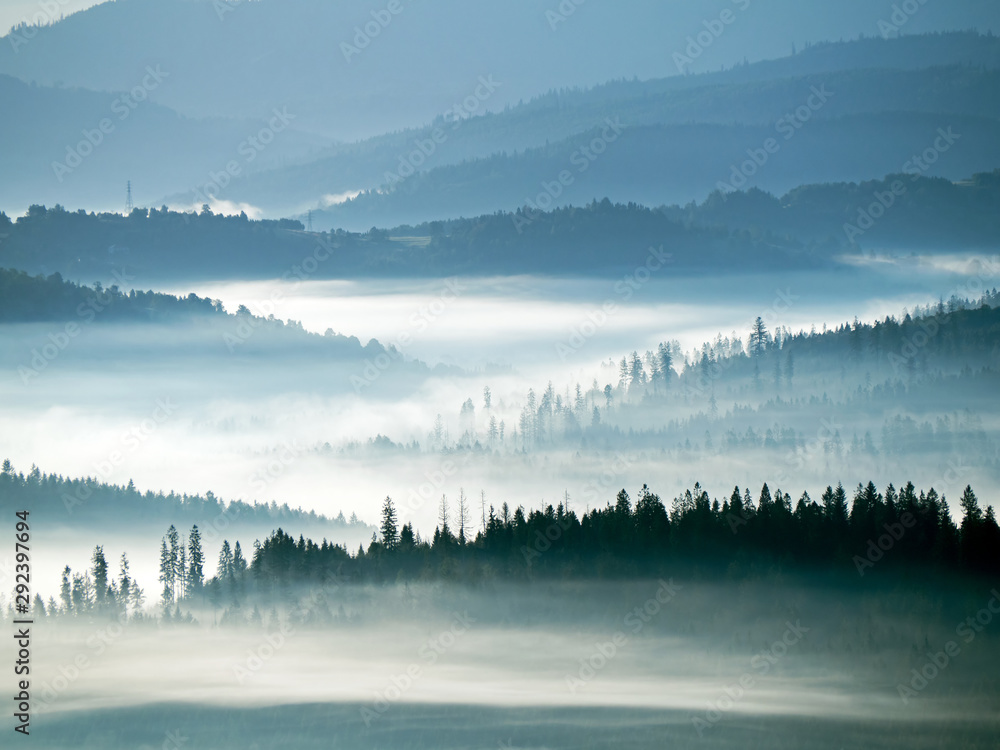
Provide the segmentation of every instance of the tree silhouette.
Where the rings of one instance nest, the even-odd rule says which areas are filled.
[[[385,549],[393,551],[399,542],[397,530],[397,516],[396,511],[390,497],[386,496],[382,509],[382,521],[380,529],[381,542]]]
[[[188,543],[188,556],[187,595],[192,596],[200,593],[204,585],[204,554],[202,549],[200,532],[196,524],[190,531]]]

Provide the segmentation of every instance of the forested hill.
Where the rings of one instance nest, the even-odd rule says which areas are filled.
[[[706,195],[768,137],[778,137],[783,152],[751,175],[745,184],[783,193],[803,182],[862,181],[893,171],[934,142],[936,129],[950,126],[962,135],[961,142],[930,167],[928,174],[953,178],[998,165],[995,132],[1000,103],[994,95],[1000,79],[995,63],[1000,45],[995,38],[969,33],[819,44],[778,60],[742,65],[723,71],[646,80],[613,80],[593,88],[565,87],[480,117],[483,105],[476,101],[476,116],[458,118],[450,111],[419,128],[397,131],[337,147],[305,163],[294,163],[235,181],[224,192],[225,199],[285,213],[322,208],[317,196],[362,193],[358,199],[312,214],[318,226],[357,230],[515,209],[567,167],[574,182],[556,189],[551,206],[580,205],[595,197],[653,205],[681,203]],[[611,120],[623,130],[585,170],[581,158]],[[823,91],[822,104],[801,123],[793,113],[806,102],[817,102],[813,92]],[[199,200],[190,189],[170,198],[183,206]],[[488,97],[491,105],[507,88],[502,85]]]
[[[993,247],[1000,243],[1000,168],[958,182],[908,173],[887,176],[881,180],[853,183],[803,185],[779,197],[755,188],[743,191],[716,191],[702,203],[665,208],[665,214],[677,221],[699,225],[740,228],[794,236],[802,240],[834,237],[843,244],[853,243],[866,247],[900,246],[910,250],[925,248],[947,250]]]
[[[584,275],[620,268],[632,268],[645,263],[650,246],[663,247],[673,267],[692,271],[715,270],[720,259],[737,268],[781,267],[815,265],[816,255],[794,241],[685,226],[657,212],[634,205],[614,205],[607,201],[580,208],[519,216],[503,213],[472,220],[399,227],[389,231],[306,233],[297,222],[252,221],[245,216],[220,216],[204,210],[200,214],[138,209],[128,217],[117,214],[90,214],[36,206],[14,223],[0,213],[0,266],[77,277],[96,274],[106,277],[123,268],[143,279],[246,278],[257,277],[295,279],[378,276],[387,277],[537,273],[558,272]]]
[[[98,282],[91,288],[65,280],[58,272],[48,276],[33,276],[22,271],[0,268],[0,323],[53,321],[68,320],[100,312],[102,320],[112,321],[141,320],[174,321],[204,316],[220,317],[226,315],[221,303],[198,297],[192,294],[184,298],[150,291],[123,291],[116,282],[106,288]],[[130,278],[126,268],[113,275],[122,283],[127,283]]]
[[[162,278],[232,277],[265,275],[275,277],[293,273],[293,269],[305,262],[321,264],[330,258],[332,248],[320,243],[321,237],[305,235],[299,222],[289,220],[273,221],[251,221],[245,216],[224,216],[205,211],[200,214],[151,209],[137,209],[128,217],[112,213],[69,212],[58,205],[51,208],[36,205],[14,222],[0,212],[0,266],[47,274],[57,272],[71,278],[109,278],[115,273],[142,274],[145,281],[152,275]]]
[[[296,575],[321,580],[333,572],[373,580],[436,576],[472,580],[504,575],[517,579],[537,577],[609,577],[640,574],[666,574],[699,563],[737,575],[769,569],[838,571],[863,577],[875,568],[898,570],[905,566],[952,568],[979,574],[1000,572],[1000,531],[992,507],[983,508],[972,487],[966,487],[959,501],[961,518],[953,520],[944,497],[932,488],[920,491],[911,482],[880,492],[872,482],[857,485],[851,497],[842,485],[828,486],[818,499],[804,492],[797,497],[764,483],[756,497],[748,487],[714,499],[700,483],[673,499],[669,507],[645,484],[634,499],[622,488],[612,503],[579,514],[561,504],[528,511],[523,506],[490,508],[485,528],[474,534],[445,521],[436,528],[432,540],[421,540],[411,525],[397,526],[395,507],[388,497],[383,506],[379,538],[352,558],[341,549],[324,549],[279,531],[258,547],[250,569],[264,589],[296,583]]]
[[[301,322],[254,314],[243,305],[234,313],[226,312],[221,303],[191,294],[181,297],[150,291],[123,291],[116,283],[104,288],[99,282],[88,288],[65,280],[59,275],[33,276],[21,271],[0,268],[0,325],[64,321],[92,332],[107,331],[113,323],[149,327],[143,340],[158,356],[187,357],[193,356],[230,357],[235,353],[251,358],[273,358],[280,354],[284,363],[294,371],[291,362],[317,362],[358,366],[365,360],[387,355],[398,356],[398,351],[373,339],[364,344],[356,337],[338,333],[329,327],[323,335],[307,331]],[[432,371],[424,362],[404,357],[393,370],[406,379],[423,376]],[[432,370],[438,374],[459,372],[458,368],[438,363]],[[131,281],[128,270],[123,269],[111,275],[123,284]],[[184,333],[188,336],[176,340],[169,333]],[[134,343],[130,355],[138,356]]]
[[[561,504],[533,510],[491,507],[485,525],[474,535],[445,521],[424,541],[410,523],[399,527],[393,502],[386,497],[378,535],[353,555],[344,546],[295,536],[280,528],[255,544],[252,560],[233,554],[228,541],[222,541],[216,576],[205,579],[200,561],[212,558],[219,541],[209,547],[193,529],[189,545],[198,566],[194,571],[175,564],[186,542],[172,525],[163,539],[159,580],[167,582],[159,602],[165,619],[181,616],[182,610],[210,603],[215,608],[226,608],[221,621],[236,624],[259,620],[261,610],[296,598],[305,587],[330,586],[331,593],[343,584],[443,581],[490,585],[500,581],[619,579],[640,576],[724,577],[737,580],[762,575],[808,575],[843,585],[864,586],[872,580],[926,581],[928,574],[952,580],[955,575],[987,581],[1000,570],[1000,531],[992,507],[984,509],[972,488],[966,487],[960,500],[962,516],[956,524],[943,497],[933,489],[919,490],[911,482],[880,492],[872,482],[858,485],[851,500],[842,485],[828,486],[817,500],[804,493],[797,498],[764,484],[757,495],[737,487],[719,503],[699,483],[674,499],[669,507],[645,484],[633,500],[623,488],[608,505],[579,514]],[[62,607],[36,603],[36,615],[94,614],[95,602],[83,601],[76,611],[66,596]],[[328,599],[312,596],[304,614],[309,621],[327,622],[335,618]],[[100,565],[104,552],[98,546],[93,557]]]
[[[126,322],[171,324],[190,323],[205,327],[234,329],[238,326],[248,326],[272,344],[279,341],[286,344],[316,345],[345,354],[378,354],[386,350],[374,339],[366,347],[355,337],[338,334],[330,330],[324,335],[307,332],[298,321],[252,315],[250,310],[241,305],[234,315],[227,312],[219,301],[215,301],[192,294],[182,297],[150,291],[133,290],[126,292],[115,283],[105,287],[99,282],[90,287],[64,280],[58,272],[47,276],[33,276],[22,271],[0,268],[0,323],[28,323],[52,321],[99,321],[103,323]],[[112,272],[112,277],[125,284],[131,280],[127,268]]]
[[[948,251],[995,246],[1000,240],[1000,169],[959,183],[911,174],[890,175],[879,181],[802,186],[780,197],[756,189],[717,192],[701,204],[652,208],[600,200],[582,206],[541,211],[530,207],[469,218],[353,233],[341,230],[310,234],[296,221],[258,221],[239,216],[137,209],[128,217],[34,206],[14,222],[0,212],[0,266],[71,277],[112,278],[123,271],[147,280],[215,278],[319,278],[392,277],[538,273],[600,274],[644,265],[650,246],[664,249],[674,273],[825,267],[849,247],[899,247]]]
[[[690,393],[705,392],[707,386],[718,381],[746,386],[756,379],[770,380],[775,372],[778,383],[792,379],[846,372],[849,368],[873,378],[908,379],[930,373],[954,373],[966,368],[977,370],[996,366],[1000,345],[1000,294],[995,287],[983,290],[980,285],[981,296],[970,300],[953,295],[949,300],[915,309],[900,319],[890,316],[869,324],[857,320],[825,330],[793,333],[782,327],[770,332],[760,318],[750,333],[745,348],[742,341],[720,337],[688,356],[681,374],[681,385]],[[636,354],[621,360],[621,375],[626,386],[650,383],[662,378],[662,367],[656,367],[662,359],[651,352],[644,360]]]
[[[698,483],[674,499],[669,507],[645,484],[633,500],[623,488],[608,505],[579,514],[562,504],[536,509],[490,508],[488,520],[476,534],[449,525],[447,505],[431,540],[423,540],[410,523],[399,528],[394,504],[387,496],[378,533],[353,556],[343,544],[315,541],[280,528],[256,543],[250,561],[221,534],[192,528],[187,541],[172,522],[161,544],[160,581],[165,582],[159,602],[163,618],[190,621],[189,608],[225,608],[221,622],[237,625],[260,622],[262,609],[296,601],[305,589],[323,586],[332,594],[345,584],[447,581],[489,586],[499,581],[619,579],[640,576],[746,579],[766,575],[819,577],[841,586],[865,586],[874,580],[925,585],[929,576],[951,581],[959,577],[986,582],[1000,570],[1000,532],[992,506],[984,509],[970,485],[960,497],[961,519],[954,521],[944,497],[933,489],[920,490],[908,481],[898,489],[891,484],[881,493],[872,482],[857,485],[851,500],[843,485],[829,486],[817,500],[804,491],[795,501],[789,493],[763,485],[757,496],[736,486],[721,502]],[[142,604],[118,593],[132,589],[124,563],[122,576],[107,588],[111,595],[98,598],[88,593],[87,576],[64,568],[61,602],[35,600],[35,616],[122,615]],[[306,621],[325,623],[346,615],[342,606],[338,616],[330,608],[334,602],[323,596],[309,596],[301,611]],[[103,547],[95,547],[93,580],[109,584]],[[205,578],[204,564],[220,548],[216,575]],[[0,474],[0,488],[10,481],[7,472]]]
[[[374,528],[352,516],[348,521],[342,514],[334,518],[272,502],[223,501],[208,491],[205,496],[137,490],[131,481],[121,487],[95,478],[73,479],[54,474],[44,474],[34,465],[27,474],[16,470],[9,460],[4,460],[0,474],[0,504],[10,508],[26,509],[51,527],[82,528],[128,531],[162,527],[168,524],[197,524],[203,529],[212,528],[218,533],[249,527],[257,529],[282,525],[287,528],[308,529],[313,533],[327,531],[352,532],[341,536],[369,538]]]

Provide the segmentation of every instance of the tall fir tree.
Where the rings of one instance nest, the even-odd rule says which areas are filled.
[[[388,495],[385,499],[382,510],[382,522],[380,527],[381,543],[388,550],[395,549],[398,543],[397,518],[397,514],[390,497]]]
[[[189,535],[188,546],[188,562],[187,593],[189,597],[199,594],[204,586],[204,555],[201,543],[201,536],[197,525],[193,525]]]

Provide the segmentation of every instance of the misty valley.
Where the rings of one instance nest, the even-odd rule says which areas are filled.
[[[5,747],[186,750],[197,748],[995,748],[1000,731],[1000,527],[996,515],[1000,470],[1000,11],[983,2],[716,0],[706,3],[457,3],[184,0],[15,2],[0,7],[0,206],[0,615]]]

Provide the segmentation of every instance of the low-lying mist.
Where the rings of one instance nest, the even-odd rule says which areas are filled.
[[[35,625],[39,651],[35,680],[43,708],[38,734],[59,737],[61,713],[110,711],[121,719],[140,707],[153,720],[143,729],[151,739],[173,730],[196,740],[208,730],[191,712],[183,726],[171,725],[169,705],[199,704],[211,711],[282,706],[297,715],[296,704],[325,704],[346,731],[359,734],[421,732],[410,720],[449,706],[510,709],[522,718],[501,723],[502,734],[492,740],[485,727],[478,743],[487,747],[512,737],[525,748],[546,723],[532,712],[544,708],[560,713],[586,707],[624,716],[639,710],[654,711],[645,720],[667,723],[682,747],[705,741],[728,747],[729,732],[748,723],[773,728],[806,717],[829,724],[846,740],[853,726],[920,726],[933,733],[952,722],[966,722],[966,732],[997,726],[993,707],[1000,650],[993,613],[1000,613],[1000,596],[986,587],[845,589],[809,581],[763,580],[714,584],[671,579],[597,583],[488,584],[478,589],[446,584],[365,587],[340,585],[282,592],[281,603],[242,613],[243,624],[216,625],[220,611],[194,610],[196,622],[160,624],[55,618]]]

